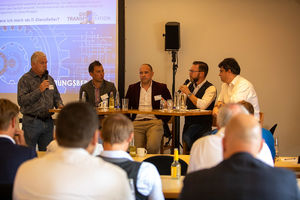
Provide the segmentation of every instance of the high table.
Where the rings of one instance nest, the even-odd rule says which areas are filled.
[[[133,157],[132,156],[133,160],[134,160],[138,162],[141,162],[150,157],[157,156],[174,156],[170,154],[147,154],[146,156],[142,157],[137,156]],[[190,155],[185,155],[179,154],[178,157],[184,161],[188,164],[189,164],[190,159]]]
[[[175,148],[181,149],[179,148],[180,142],[179,144],[180,138],[180,116],[192,116],[207,115],[211,115],[213,111],[208,110],[204,110],[196,109],[182,111],[172,110],[151,110],[147,109],[143,110],[132,109],[124,110],[118,109],[120,110],[112,109],[105,109],[107,110],[101,109],[97,109],[98,116],[99,115],[104,115],[116,113],[129,114],[151,114],[158,115],[173,116],[175,117],[174,124],[175,122],[174,139],[174,144]],[[49,112],[56,113],[57,113],[61,110],[59,109],[50,109]]]
[[[276,159],[274,166],[277,167],[285,168],[295,172],[296,175],[299,179],[300,177],[300,164],[296,163],[298,162],[298,157],[280,157]]]

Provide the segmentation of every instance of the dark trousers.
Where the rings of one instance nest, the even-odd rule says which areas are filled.
[[[208,135],[208,132],[211,131],[211,126],[204,126],[201,124],[185,124],[183,130],[183,141],[187,144],[188,150],[190,150],[193,144],[198,138]]]
[[[22,124],[22,129],[24,130],[24,134],[25,140],[28,146],[29,147],[35,149],[37,144],[38,146],[39,151],[46,151],[46,148],[48,145],[53,139],[53,131],[54,125],[52,117],[45,120],[43,120],[24,115],[23,117]]]

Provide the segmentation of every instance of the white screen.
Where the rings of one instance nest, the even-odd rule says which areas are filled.
[[[17,85],[18,81],[23,74],[29,71],[31,67],[30,62],[31,55],[36,51],[41,51],[46,54],[48,61],[48,68],[49,74],[53,77],[60,92],[64,96],[69,95],[78,98],[78,92],[81,85],[91,79],[88,72],[88,65],[95,60],[99,60],[103,65],[105,72],[105,79],[117,83],[117,38],[117,0],[0,0],[0,92],[1,98],[8,96],[14,96],[17,92]]]

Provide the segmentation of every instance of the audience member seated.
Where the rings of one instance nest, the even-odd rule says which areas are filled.
[[[295,175],[293,172],[280,168],[274,168],[255,158],[262,147],[263,143],[261,132],[261,128],[257,120],[252,115],[240,114],[231,119],[226,128],[223,140],[223,150],[224,160],[216,166],[210,169],[201,170],[188,174],[184,180],[184,185],[180,195],[180,200],[194,199],[225,200],[244,199],[242,200],[265,199],[275,200],[292,199],[300,199],[299,189],[297,183]]]
[[[271,152],[273,160],[275,159],[275,152],[274,139],[272,133],[268,130],[262,127],[262,136],[265,142],[268,146]],[[248,110],[248,112],[253,115],[254,115],[254,108],[252,104],[246,101],[242,101],[238,103],[242,105]]]
[[[219,111],[217,117],[217,124],[219,131],[214,135],[209,135],[198,139],[193,145],[191,151],[190,161],[188,169],[188,173],[198,170],[212,167],[220,163],[223,159],[223,152],[222,141],[224,134],[225,127],[229,120],[234,116],[241,113],[249,114],[247,110],[242,106],[238,104],[227,104],[222,106]],[[263,147],[257,156],[257,158],[269,165],[274,166],[273,160],[269,149],[267,145],[263,142]]]
[[[52,153],[47,154],[41,158],[37,158],[24,163],[18,169],[14,185],[13,197],[17,200],[22,199],[46,199],[50,200],[59,199],[116,199],[120,200],[127,199],[133,199],[126,173],[121,169],[99,158],[90,155],[93,151],[98,140],[99,131],[98,130],[98,118],[95,110],[90,104],[77,102],[78,103],[72,103],[64,107],[59,114],[56,127],[56,138],[59,146],[57,150]]]
[[[158,200],[164,199],[163,195],[162,190],[161,180],[158,172],[156,168],[153,164],[146,162],[135,162],[131,157],[126,151],[128,149],[130,142],[134,136],[134,132],[133,123],[125,116],[121,114],[113,114],[105,118],[102,125],[101,136],[103,141],[104,151],[102,152],[100,157],[107,161],[112,163],[120,167],[126,171],[129,179],[132,179],[134,184],[135,192],[136,199],[143,200],[141,199]]]
[[[46,152],[49,153],[49,152],[53,152],[58,148],[58,144],[56,139],[55,132],[53,135],[54,140],[51,141],[47,147],[47,148]],[[101,154],[100,153],[103,151],[103,147],[102,144],[97,143],[94,150],[92,154],[93,156],[97,156]]]
[[[17,105],[6,99],[0,99],[0,184],[13,184],[14,179],[18,168],[24,161],[31,159],[37,156],[35,151],[27,147],[26,148],[26,143],[24,137],[23,131],[19,129],[19,125],[18,118],[19,109]]]

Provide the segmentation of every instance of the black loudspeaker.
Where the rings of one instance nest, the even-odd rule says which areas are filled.
[[[179,50],[180,46],[180,23],[176,22],[169,22],[165,24],[165,51],[170,51]]]

